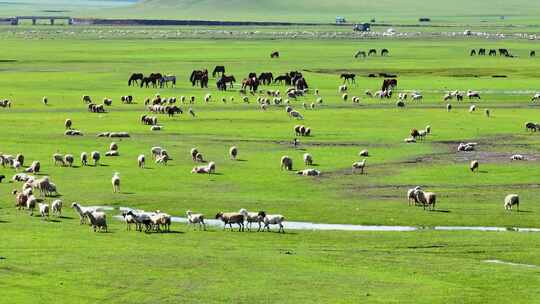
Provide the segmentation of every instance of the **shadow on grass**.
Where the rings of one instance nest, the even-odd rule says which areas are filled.
[[[431,212],[448,213],[452,213],[451,212],[450,210],[443,210],[437,209],[435,210],[431,210]]]

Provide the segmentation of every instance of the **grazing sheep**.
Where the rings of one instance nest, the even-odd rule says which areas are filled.
[[[83,102],[87,104],[93,103],[92,102],[91,97],[87,95],[84,95],[82,98]]]
[[[56,153],[54,154],[53,155],[53,160],[55,167],[57,164],[61,164],[61,166],[65,166],[65,164],[64,160],[63,155],[59,154],[60,153]]]
[[[236,146],[234,146],[229,149],[229,156],[231,160],[236,160],[238,155],[238,150]]]
[[[447,104],[446,107],[446,108],[449,113],[452,109],[452,105],[451,104]]]
[[[413,137],[407,137],[409,138],[405,138],[404,141],[406,143],[416,143],[416,139]]]
[[[116,151],[118,150],[118,146],[117,143],[113,142],[110,144],[109,150],[112,151]]]
[[[91,157],[93,161],[95,167],[96,166],[97,166],[99,162],[100,158],[100,153],[98,151],[94,151],[92,152],[91,153]]]
[[[27,199],[28,201],[29,194],[23,193],[17,193],[17,190],[14,190],[15,198],[15,207],[19,210],[26,208],[27,204]]]
[[[187,210],[186,212],[188,224],[191,225],[195,225],[196,223],[199,227],[199,231],[201,229],[201,225],[205,231],[206,229],[206,225],[204,221],[204,215],[202,214],[193,214],[191,210]]]
[[[87,166],[88,164],[88,154],[86,152],[82,152],[80,156],[81,162],[81,163],[83,166]]]
[[[292,159],[288,156],[283,156],[281,159],[281,170],[285,169],[288,171],[292,171],[293,167],[293,163]]]
[[[161,155],[161,153],[163,149],[164,148],[158,147],[160,146],[156,146],[151,148],[151,153],[153,158],[156,158]]]
[[[322,173],[318,170],[314,169],[303,169],[305,170],[298,171],[297,174],[305,176],[320,176],[321,174]]]
[[[407,194],[408,204],[409,206],[413,204],[415,205],[419,204],[419,203],[416,196],[416,191],[421,190],[421,187],[419,186],[414,187],[416,188],[412,188],[408,190]]]
[[[289,112],[289,116],[293,118],[300,119],[304,119],[303,115],[297,111],[296,110],[292,110]]]
[[[352,173],[355,173],[356,170],[360,170],[362,175],[363,173],[364,175],[364,170],[366,163],[366,159],[361,160],[363,161],[358,162],[354,162],[352,165]]]
[[[20,163],[21,167],[22,166],[24,165],[24,161],[25,159],[24,155],[19,153],[19,155],[18,153],[15,157],[15,160]]]
[[[415,195],[418,202],[423,206],[424,210],[428,207],[428,210],[433,210],[435,209],[436,199],[436,194],[432,192],[425,192],[419,189],[415,191]]]
[[[67,166],[72,167],[74,160],[74,159],[73,155],[69,154],[66,154],[64,157],[64,162]]]
[[[72,129],[71,129],[64,131],[64,135],[69,136],[83,136],[83,133],[81,131]]]
[[[124,221],[126,224],[126,229],[127,231],[131,231],[131,225],[134,224],[136,225],[136,229],[138,227],[138,223],[136,218],[135,215],[129,213],[129,211],[123,211],[122,214],[123,219],[124,217]]]
[[[400,108],[404,108],[405,106],[405,102],[401,100],[398,100],[396,103],[396,107]]]
[[[347,85],[342,85],[338,87],[338,92],[341,93],[347,92],[348,88]]]
[[[72,120],[68,118],[68,119],[65,120],[65,124],[64,124],[66,129],[71,129],[72,125]]]
[[[469,108],[469,113],[473,113],[476,109],[476,106],[475,105],[471,105]]]
[[[151,126],[150,130],[153,131],[160,131],[164,128],[162,127],[164,126],[155,125]]]
[[[260,216],[259,213],[253,212],[249,212],[245,209],[243,208],[239,210],[239,213],[243,215],[245,220],[248,224],[248,231],[252,231],[251,230],[252,223],[257,223],[258,225],[258,230],[256,231],[260,231],[262,227],[261,224],[263,221],[263,217]]]
[[[172,221],[171,216],[158,210],[156,212],[150,215],[150,219],[151,223],[154,228],[155,231],[165,231],[170,232],[170,226]]]
[[[312,165],[313,163],[313,159],[311,154],[307,153],[306,152],[303,156],[304,164],[307,165]]]
[[[347,101],[348,99],[348,94],[347,93],[343,93],[342,96],[343,101]]]
[[[115,172],[111,180],[112,185],[114,194],[115,193],[118,192],[120,192],[120,177],[118,172]]]
[[[515,154],[513,155],[512,155],[510,159],[513,161],[520,161],[525,160],[525,157],[523,155],[519,154]]]
[[[199,153],[197,148],[192,148],[190,151],[191,156],[193,161],[197,161],[197,156]]]
[[[75,202],[73,202],[71,206],[79,215],[80,217],[80,223],[81,225],[86,223],[87,216],[86,213],[91,211],[95,211],[95,209],[94,208],[81,206],[79,203]]]
[[[39,173],[40,171],[40,162],[38,161],[33,161],[30,167],[29,167],[23,172],[28,173]]]
[[[359,156],[364,157],[368,157],[369,155],[369,151],[367,150],[363,150],[359,152]]]
[[[42,100],[42,101],[44,105],[48,105],[48,98],[47,97],[43,97]]]
[[[169,159],[168,155],[164,154],[166,155],[162,155],[157,158],[156,157],[155,163],[158,164],[162,164],[167,165],[167,163]]]
[[[532,97],[531,101],[534,102],[540,100],[540,93],[537,93]]]
[[[33,213],[36,206],[37,200],[37,198],[33,195],[29,195],[26,201],[26,209],[29,210],[30,210],[30,216],[33,216]]]
[[[200,152],[196,154],[195,159],[196,162],[204,162],[204,159],[202,153],[201,154]]]
[[[476,169],[476,172],[478,172],[479,166],[479,162],[476,160],[472,160],[474,161],[471,161],[470,165],[469,169],[470,167],[471,172],[474,172]]]
[[[45,203],[40,203],[38,204],[39,208],[40,216],[43,218],[41,219],[49,218],[49,211],[50,209],[49,204]]]
[[[279,228],[278,233],[281,232],[285,233],[283,223],[285,219],[285,217],[281,215],[270,215],[263,211],[260,211],[258,215],[263,218],[264,227],[263,230],[266,229],[269,233],[270,229],[270,225],[279,225]]]
[[[144,168],[145,166],[145,156],[146,155],[143,154],[139,155],[137,159],[138,163],[138,167],[140,168]]]
[[[61,216],[63,203],[62,200],[58,199],[56,200],[54,200],[51,205],[52,213],[54,215],[57,217],[59,217]]]
[[[88,218],[89,219],[95,233],[99,228],[100,233],[104,228],[105,232],[107,232],[106,214],[104,212],[92,211],[88,211],[84,213]]]
[[[480,94],[477,92],[469,90],[467,93],[467,97],[470,99],[476,98],[477,99],[481,99]]]
[[[460,151],[464,151],[468,152],[476,150],[475,149],[476,143],[460,143],[457,150],[458,152]]]
[[[240,213],[233,212],[227,213],[220,212],[216,214],[215,219],[219,219],[220,220],[224,223],[224,227],[223,230],[227,229],[226,228],[226,225],[229,225],[231,230],[232,230],[232,224],[236,224],[240,227],[238,231],[244,231],[244,215]]]
[[[519,211],[519,196],[516,194],[510,194],[506,196],[504,200],[504,206],[505,210],[509,210],[511,211],[513,206],[516,205],[518,213]]]

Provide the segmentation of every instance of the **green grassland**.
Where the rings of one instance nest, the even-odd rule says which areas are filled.
[[[540,227],[538,194],[540,138],[524,129],[525,121],[540,121],[539,108],[529,100],[538,87],[539,61],[526,55],[538,45],[533,41],[465,39],[328,41],[296,40],[258,40],[108,39],[82,37],[51,40],[4,38],[0,62],[0,99],[10,98],[14,107],[0,110],[1,152],[12,154],[23,152],[27,161],[41,160],[44,173],[56,183],[66,206],[75,200],[85,205],[126,206],[148,210],[158,209],[180,217],[188,208],[211,217],[218,211],[233,211],[243,208],[284,214],[288,220],[328,223],[386,225]],[[0,280],[7,303],[54,302],[94,303],[101,300],[116,303],[246,303],[250,302],[385,303],[532,303],[538,300],[538,267],[484,263],[488,258],[539,266],[538,234],[422,231],[409,233],[373,233],[290,231],[286,234],[222,232],[219,228],[194,233],[181,224],[173,224],[174,234],[126,232],[122,223],[110,219],[110,234],[93,234],[87,226],[80,226],[76,214],[66,207],[65,217],[48,223],[14,208],[11,190],[21,185],[4,181],[0,186],[0,257]],[[287,117],[283,106],[272,106],[266,111],[260,110],[253,96],[249,104],[241,103],[238,88],[224,93],[216,91],[213,78],[208,89],[192,88],[187,79],[192,70],[221,64],[239,80],[252,72],[302,70],[312,89],[318,88],[324,101],[312,111],[301,107],[316,101],[313,93],[290,103],[306,116],[301,123],[312,128],[313,136],[302,138],[299,149],[292,148],[293,126],[300,123]],[[195,119],[182,114],[172,119],[158,113],[164,131],[152,132],[137,121],[145,111],[143,100],[158,93],[164,96],[196,96]],[[52,165],[52,153],[106,152],[111,140],[94,136],[103,131],[127,131],[132,138],[118,140],[120,157],[103,159],[101,166],[66,168]],[[366,77],[379,72],[398,74],[399,90],[422,92],[425,100],[397,110],[394,99],[382,101],[363,96],[366,89],[377,91],[383,79]],[[177,88],[152,89],[127,87],[127,79],[132,72],[159,72],[178,75]],[[416,184],[438,194],[437,213],[407,206],[405,191]],[[310,152],[323,176],[312,179],[278,169],[281,155],[291,155],[295,169],[303,169],[302,153]],[[447,90],[481,90],[477,113],[468,113],[471,101],[453,102],[454,110],[448,114],[442,97]],[[148,162],[148,169],[137,169],[136,157],[157,145],[165,147],[173,158],[166,167]],[[349,95],[361,96],[360,105],[342,101],[337,91],[341,71],[358,73],[357,86],[351,86]],[[208,160],[217,162],[216,175],[192,175],[191,147],[198,147]],[[89,114],[80,96],[89,94],[96,101],[109,96],[115,101],[105,114]],[[516,58],[468,57],[469,48],[509,48]],[[404,144],[411,128],[423,128],[429,124],[434,132],[422,143]],[[350,167],[361,149],[370,149],[365,175],[351,173]],[[505,212],[501,202],[507,193],[518,193],[522,199],[521,212]],[[391,56],[354,60],[352,55],[358,50],[389,48]],[[478,141],[478,152],[466,154],[455,152],[460,141]],[[66,117],[86,135],[74,138],[63,136]],[[122,177],[122,193],[113,195],[109,179],[116,170]],[[234,144],[240,149],[239,161],[228,160],[227,151]],[[468,171],[469,159],[480,159],[480,173]],[[133,94],[136,104],[121,105],[119,96]],[[527,156],[527,162],[510,162],[509,156],[518,152]],[[282,52],[279,61],[268,58],[271,49]],[[10,178],[16,171],[0,167],[0,173]],[[201,98],[211,92],[214,100],[206,105]],[[285,92],[285,85],[262,88]],[[484,117],[484,108],[491,109],[491,118]],[[49,98],[49,106],[41,104],[43,95]]]

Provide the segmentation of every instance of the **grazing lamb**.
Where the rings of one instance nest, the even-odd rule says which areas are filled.
[[[364,175],[364,170],[366,163],[366,159],[361,160],[363,161],[358,162],[354,162],[352,165],[352,173],[355,173],[356,170],[360,170],[362,175],[363,173]]]
[[[423,192],[425,191],[419,189],[415,191],[415,195],[418,202],[423,206],[424,210],[428,207],[428,210],[433,210],[435,209],[436,199],[436,194],[432,192]]]
[[[285,169],[288,171],[292,171],[293,167],[293,163],[292,159],[288,156],[283,156],[281,159],[281,170]]]
[[[476,160],[472,160],[474,161],[471,161],[470,165],[469,169],[470,167],[471,172],[474,172],[476,169],[476,172],[478,172],[479,166],[479,162]]]
[[[95,233],[99,228],[100,233],[104,228],[105,232],[107,232],[106,214],[103,212],[93,211],[89,210],[84,213],[87,218],[89,219]]]
[[[234,146],[229,149],[229,155],[231,160],[236,160],[238,155],[238,150],[236,146]]]
[[[359,152],[359,156],[364,157],[368,157],[369,155],[369,151],[367,150],[363,150]]]
[[[115,150],[116,151],[107,151],[105,154],[106,157],[114,157],[119,156],[119,151]]]
[[[50,209],[49,204],[45,203],[40,203],[38,204],[39,208],[40,216],[43,218],[41,219],[49,218],[49,211]]]
[[[261,224],[263,221],[263,217],[258,214],[260,213],[253,212],[249,212],[245,209],[243,208],[239,210],[239,213],[243,215],[246,222],[247,222],[248,226],[248,231],[252,231],[251,230],[252,223],[257,223],[258,225],[258,230],[256,231],[260,231],[262,227]]]
[[[151,153],[153,158],[156,158],[161,155],[161,153],[163,149],[164,148],[158,147],[160,146],[156,146],[151,148]]]
[[[69,154],[66,154],[64,157],[64,162],[67,166],[72,167],[73,165],[74,159],[73,155]]]
[[[137,159],[138,163],[138,167],[140,168],[144,168],[145,166],[145,156],[146,155],[143,154],[139,155]]]
[[[282,232],[285,233],[283,223],[285,219],[285,217],[281,215],[270,215],[263,211],[260,211],[258,215],[263,218],[264,227],[263,230],[266,229],[269,233],[270,229],[270,225],[279,225],[279,229],[278,232]]]
[[[215,219],[217,219],[221,220],[224,224],[223,230],[225,230],[227,225],[229,225],[229,226],[232,231],[232,224],[236,224],[240,227],[238,231],[244,231],[244,215],[240,213],[233,212],[227,213],[220,212],[216,214]]]
[[[416,143],[416,139],[413,137],[407,137],[409,138],[405,138],[404,141],[406,143]]]
[[[348,94],[347,93],[343,93],[342,96],[343,101],[347,101],[348,99]]]
[[[118,192],[120,192],[120,177],[118,172],[115,172],[111,180],[112,185],[114,194],[115,193]]]
[[[155,163],[158,164],[162,164],[167,165],[167,162],[169,159],[168,155],[164,154],[166,155],[162,155],[157,158],[156,157]]]
[[[303,156],[304,164],[307,165],[312,165],[313,163],[313,159],[311,154],[307,153],[306,152]]]
[[[109,151],[118,151],[118,144],[114,142],[113,142],[110,144]]]
[[[33,216],[33,213],[36,206],[37,200],[37,198],[33,195],[29,195],[26,201],[26,209],[29,210],[30,210],[30,216]]]
[[[33,161],[30,167],[25,170],[24,172],[27,173],[39,173],[40,171],[40,162],[38,161]]]
[[[86,152],[82,152],[80,156],[82,166],[87,166],[88,164],[88,153]]]
[[[200,230],[202,226],[205,231],[206,229],[206,225],[204,221],[204,215],[202,214],[193,214],[191,210],[187,210],[186,212],[187,220],[189,225],[193,225],[197,224]]]
[[[150,215],[150,217],[151,223],[154,228],[155,231],[162,231],[170,232],[170,227],[172,220],[171,216],[158,210],[156,212]]]
[[[471,113],[475,112],[476,108],[476,106],[475,105],[471,105],[469,108],[469,113]]]
[[[519,196],[516,194],[510,194],[506,196],[504,200],[504,206],[505,210],[507,210],[511,211],[513,206],[516,205],[518,213],[519,211]]]
[[[100,158],[100,153],[98,151],[94,151],[92,152],[91,153],[91,157],[93,161],[95,167],[96,166],[97,166],[99,162]]]
[[[55,167],[58,164],[62,164],[60,165],[65,166],[65,164],[64,160],[63,155],[59,154],[60,153],[56,153],[54,154],[53,155],[53,160]]]
[[[61,216],[63,203],[62,200],[58,199],[56,200],[54,200],[51,205],[52,213],[54,215],[57,217],[59,217]]]
[[[451,104],[447,104],[446,107],[446,108],[449,113],[452,109],[452,105]]]

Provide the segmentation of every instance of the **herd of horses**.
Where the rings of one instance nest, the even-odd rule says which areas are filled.
[[[489,52],[487,49],[483,48],[479,48],[478,50],[474,49],[473,48],[470,52],[470,56],[477,56],[475,55],[482,56],[486,56],[486,54],[489,56],[498,56],[496,55],[513,58],[514,56],[510,53],[508,49],[504,48],[494,49],[489,49]],[[533,49],[529,54],[530,57],[536,57],[536,53]]]
[[[361,50],[357,52],[354,56],[355,58],[359,58],[360,57],[364,58],[367,56],[376,56],[377,54],[377,50],[375,49],[370,49],[366,55],[366,52],[362,50]],[[389,53],[388,49],[383,49],[380,51],[380,55],[384,57],[389,55]]]
[[[297,90],[304,90],[309,88],[308,84],[301,72],[296,71],[292,71],[275,77],[272,72],[263,72],[258,75],[253,72],[248,74],[248,77],[242,80],[241,90],[246,91],[256,92],[260,85],[282,84],[290,86],[294,86]],[[153,73],[146,77],[141,73],[133,73],[130,77],[128,81],[129,86],[151,87],[158,88],[168,87],[168,83],[172,82],[172,86],[176,85],[176,76],[170,75],[163,75],[160,73]],[[220,65],[215,67],[211,76],[217,79],[216,84],[218,90],[225,91],[229,88],[233,88],[236,78],[232,75],[227,75],[225,67]],[[192,70],[189,80],[193,86],[199,86],[202,88],[208,88],[209,78],[209,74],[208,69]]]

